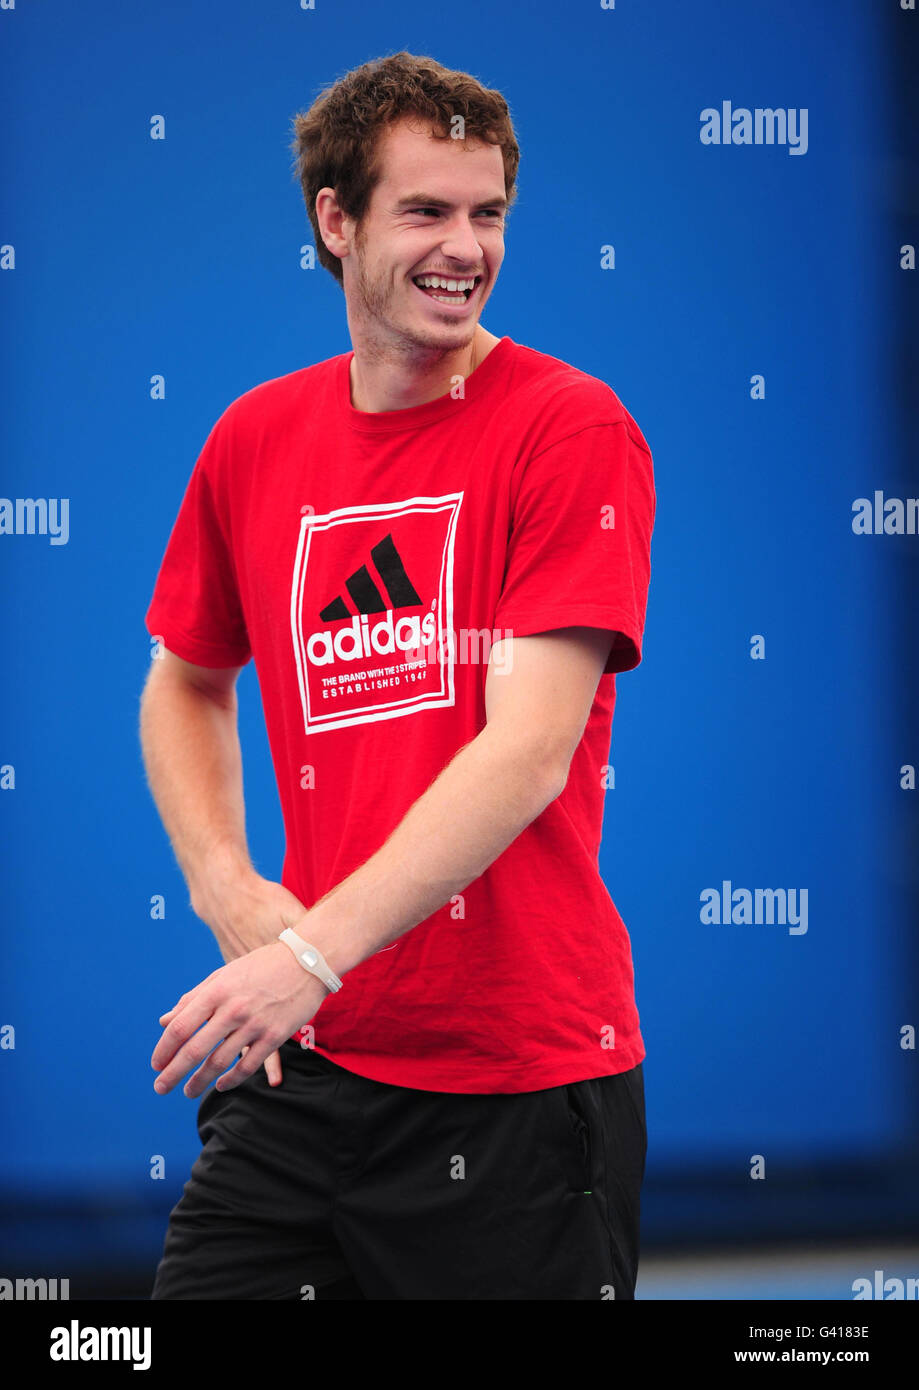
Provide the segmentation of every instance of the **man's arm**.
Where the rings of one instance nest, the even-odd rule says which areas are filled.
[[[210,669],[194,665],[161,646],[159,659],[152,662],[140,703],[140,741],[149,786],[193,899],[208,870],[215,871],[215,851],[226,870],[241,869],[250,863],[245,834],[241,752],[237,728],[238,707],[235,686],[240,668]]]
[[[613,639],[607,630],[574,627],[513,640],[510,662],[503,642],[494,645],[486,678],[486,727],[458,752],[406,814],[381,848],[293,924],[296,931],[320,950],[339,977],[425,919],[474,881],[563,790],[573,752],[579,744]],[[233,961],[187,994],[163,1019],[170,1019],[151,1061],[162,1074],[155,1087],[167,1092],[192,1068],[203,1062],[184,1088],[187,1095],[199,1095],[248,1044],[250,1050],[221,1081],[220,1089],[230,1089],[253,1073],[269,1053],[316,1013],[327,991],[299,965],[284,943],[274,942]]]
[[[161,657],[152,664],[140,704],[140,739],[149,786],[187,884],[193,909],[211,928],[227,961],[277,938],[277,909],[281,909],[287,926],[302,917],[304,905],[278,883],[269,912],[255,911],[265,881],[253,867],[246,842],[242,758],[238,734],[238,703],[235,688],[241,667],[213,669],[191,664],[164,648]]]
[[[503,670],[505,642],[495,644],[486,678],[486,727],[462,748],[408,811],[381,849],[310,910],[298,930],[323,952],[333,970],[340,976],[435,912],[479,876],[560,793],[567,779],[570,762],[582,734],[613,637],[600,629],[571,629],[514,639],[511,669]]]
[[[225,963],[277,938],[280,930],[303,918],[304,904],[288,889],[259,875],[251,862],[246,841],[242,759],[237,727],[238,707],[235,686],[241,667],[213,669],[192,664],[161,646],[161,656],[152,663],[140,704],[140,741],[149,787],[187,883],[194,912],[212,929]],[[264,1062],[270,1082],[275,1085],[283,1079],[279,1053],[273,1051]]]

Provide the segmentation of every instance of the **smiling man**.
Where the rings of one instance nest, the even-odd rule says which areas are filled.
[[[253,387],[223,411],[198,458],[166,548],[145,622],[159,645],[141,702],[141,738],[148,779],[198,915],[212,930],[226,962],[169,1009],[152,1058],[157,1090],[196,1097],[202,1151],[172,1215],[152,1295],[155,1299],[633,1299],[646,1142],[640,1030],[628,934],[597,869],[617,673],[640,663],[656,502],[651,457],[639,428],[606,383],[481,325],[501,267],[520,154],[504,97],[430,59],[401,53],[355,68],[294,119],[294,151],[320,260],[343,288],[352,351]],[[280,883],[259,875],[247,852],[235,681],[250,658],[256,666],[287,836]]]

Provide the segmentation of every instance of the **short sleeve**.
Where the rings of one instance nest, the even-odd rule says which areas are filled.
[[[504,580],[494,619],[496,629],[523,636],[570,626],[588,626],[607,629],[616,635],[603,674],[634,669],[640,662],[650,576],[650,551],[656,504],[651,454],[636,440],[625,422],[587,426],[524,461],[513,501]]]
[[[245,665],[252,656],[237,583],[237,577],[224,506],[218,505],[219,472],[227,445],[226,411],[214,426],[195,465],[168,540],[145,619],[147,630],[178,656],[192,663],[213,668]]]

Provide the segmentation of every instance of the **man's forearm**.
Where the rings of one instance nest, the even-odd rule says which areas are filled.
[[[477,737],[464,746],[412,806],[381,848],[315,904],[294,928],[322,951],[333,970],[342,975],[431,915],[474,881],[560,792],[567,774],[536,742],[487,724]],[[141,743],[150,788],[190,892],[193,909],[210,923],[225,954],[229,943],[237,953],[276,938],[278,910],[265,912],[265,902],[249,900],[246,883],[255,875],[246,844],[242,765],[234,694],[223,698],[176,680],[159,680],[153,675],[141,703]],[[279,886],[277,908],[296,907],[296,900],[282,901]]]
[[[235,692],[221,697],[176,680],[160,679],[155,671],[143,693],[140,712],[141,745],[149,787],[194,901],[206,889],[211,893],[222,876],[228,880],[253,870],[246,843],[242,764],[237,725],[237,705]]]
[[[477,737],[463,747],[415,802],[381,848],[313,907],[295,930],[323,952],[331,968],[341,976],[438,910],[475,880],[557,796],[565,783],[566,771],[546,760],[542,750],[520,738],[509,742],[507,734],[487,725]]]

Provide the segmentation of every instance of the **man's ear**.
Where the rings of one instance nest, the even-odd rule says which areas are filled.
[[[317,194],[314,210],[324,245],[332,255],[342,259],[349,254],[354,235],[354,225],[352,220],[346,217],[339,204],[335,190],[330,187],[323,187]]]

